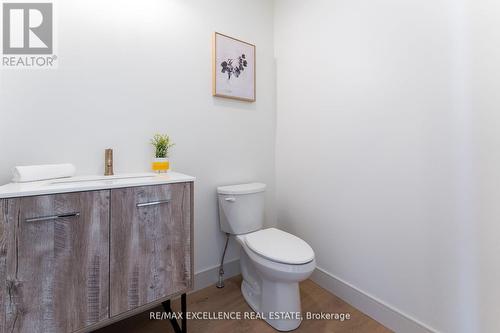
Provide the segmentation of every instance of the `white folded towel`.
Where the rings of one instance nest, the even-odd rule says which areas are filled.
[[[13,171],[13,182],[27,182],[61,178],[74,176],[76,172],[76,167],[72,164],[55,164],[51,165],[44,165],[22,166],[16,166]]]

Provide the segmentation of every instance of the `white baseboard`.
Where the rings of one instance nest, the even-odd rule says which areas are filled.
[[[195,279],[194,290],[196,291],[207,287],[215,284],[218,280],[219,266],[215,266],[195,273]],[[239,259],[234,260],[224,264],[224,278],[226,279],[240,274],[240,266]]]
[[[321,268],[316,268],[311,277],[313,281],[325,289],[334,294],[362,312],[373,318],[390,329],[398,333],[438,333],[438,331],[428,326],[409,316],[369,294],[364,292],[356,287],[334,276]]]
[[[357,309],[376,320],[390,329],[398,333],[439,333],[439,331],[428,326],[409,316],[369,294],[364,292],[356,287],[318,267],[312,274],[311,279],[320,286],[347,302]],[[199,290],[215,284],[218,280],[218,265],[195,273],[195,286],[194,291]],[[235,276],[241,273],[239,260],[237,259],[230,262],[225,263],[224,268],[225,273],[224,276],[225,279]]]

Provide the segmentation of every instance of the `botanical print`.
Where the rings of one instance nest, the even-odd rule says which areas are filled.
[[[255,46],[253,45],[219,33],[215,33],[214,37],[213,92],[214,96],[238,99],[248,101],[255,101]]]
[[[227,73],[228,77],[228,80],[230,80],[232,75],[233,75],[237,78],[239,77],[241,73],[248,64],[247,60],[244,59],[246,58],[245,54],[242,54],[242,55],[238,57],[238,66],[233,66],[234,59],[228,59],[227,61],[223,61],[220,65],[222,68],[221,72],[223,73]]]

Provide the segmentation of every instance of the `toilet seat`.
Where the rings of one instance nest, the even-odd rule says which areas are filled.
[[[310,246],[303,240],[298,237],[291,234],[275,228],[269,228],[246,234],[244,241],[248,248],[253,252],[258,255],[274,262],[285,264],[298,265],[306,264],[314,260],[314,252]]]

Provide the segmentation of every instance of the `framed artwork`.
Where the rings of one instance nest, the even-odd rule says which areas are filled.
[[[255,45],[215,32],[213,38],[213,96],[229,98],[245,101],[255,102],[256,98],[256,49]]]

